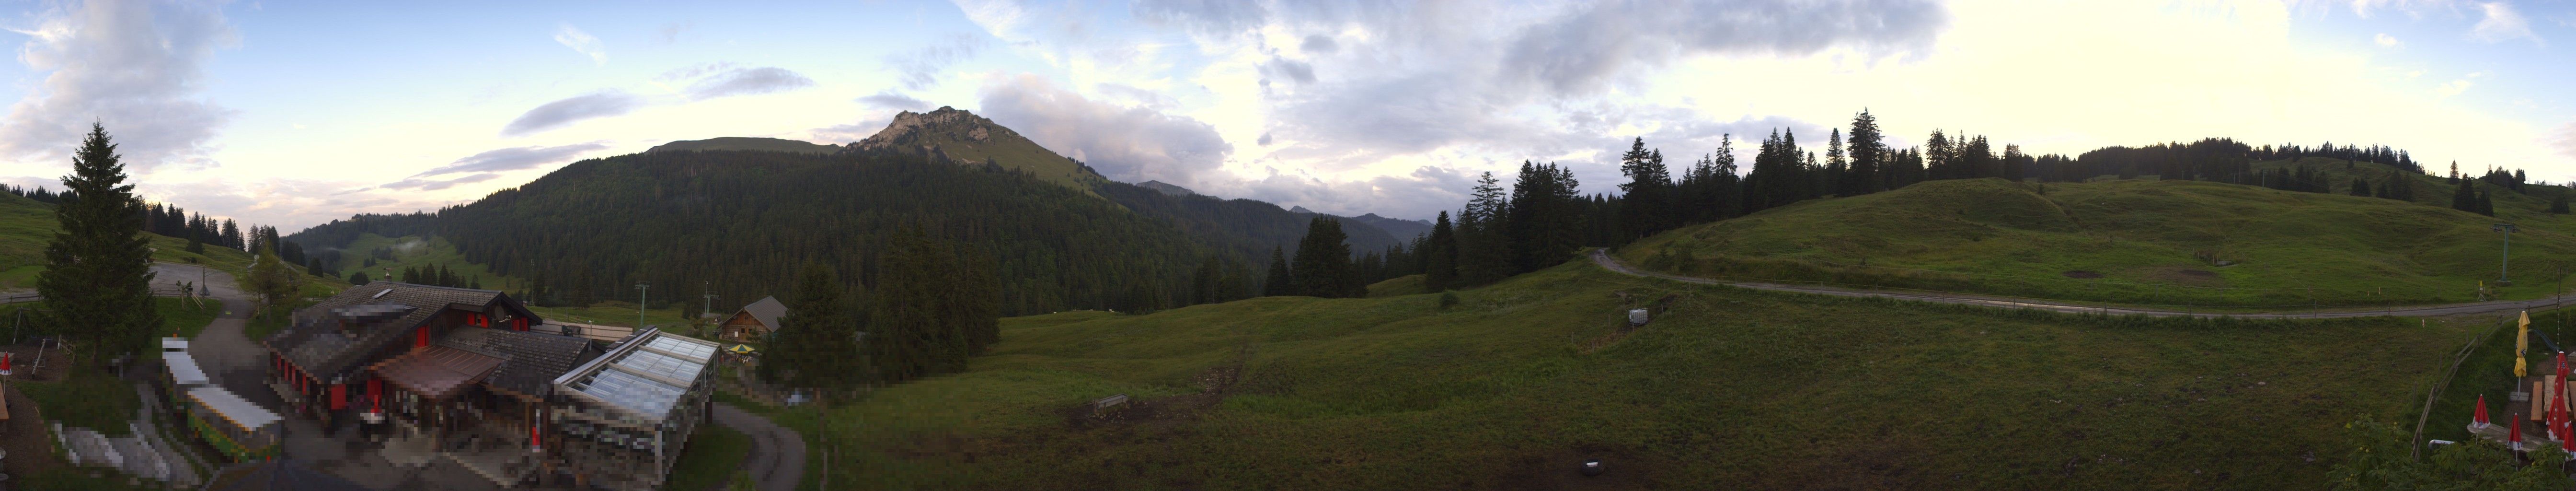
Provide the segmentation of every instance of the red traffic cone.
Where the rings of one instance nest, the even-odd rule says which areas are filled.
[[[2473,424],[2481,427],[2491,425],[2487,408],[2484,403],[2483,395],[2480,395],[2477,401],[2473,417]]]

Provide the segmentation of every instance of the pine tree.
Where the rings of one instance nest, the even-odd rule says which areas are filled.
[[[2371,186],[2366,179],[2356,176],[2353,180],[2349,190],[2349,194],[2355,196],[2371,196]]]
[[[1872,115],[1865,109],[1854,116],[1844,147],[1850,158],[1849,184],[1845,186],[1853,195],[1873,193],[1882,190],[1883,177],[1878,175],[1885,166],[1885,156],[1886,150],[1881,131]]]
[[[2477,203],[2478,193],[2473,189],[2475,180],[2457,179],[2455,192],[2452,201],[2452,207],[2457,210],[2475,213],[2479,210]]]
[[[1458,246],[1456,233],[1447,211],[1441,211],[1437,216],[1432,231],[1417,252],[1422,255],[1426,290],[1433,292],[1444,291],[1453,287],[1459,279],[1458,266]]]
[[[846,388],[864,380],[856,324],[849,314],[843,295],[845,288],[830,268],[822,263],[809,261],[802,267],[789,298],[786,315],[780,317],[772,350],[760,367],[763,376],[788,387],[827,389]],[[881,331],[866,339],[870,348],[903,349],[903,353],[874,352],[866,359],[881,362],[892,360],[915,361],[913,346],[887,341],[901,334]],[[905,327],[909,324],[879,323],[875,328],[882,330]],[[889,371],[880,366],[881,373],[919,374],[914,371]]]
[[[1305,295],[1326,298],[1339,298],[1365,296],[1363,291],[1353,291],[1363,286],[1358,284],[1348,247],[1344,242],[1347,238],[1338,220],[1320,216],[1310,220],[1309,230],[1299,243],[1300,249],[1293,262],[1291,275],[1295,290]]]
[[[1263,295],[1268,296],[1288,296],[1297,294],[1289,263],[1280,248],[1274,247],[1264,284]]]
[[[151,265],[148,236],[143,235],[142,202],[134,196],[115,146],[101,125],[96,124],[73,155],[72,174],[61,178],[67,194],[77,196],[63,201],[53,210],[60,227],[44,250],[48,268],[37,275],[38,291],[55,326],[84,326],[85,330],[62,333],[72,338],[97,343],[99,354],[133,353],[144,349],[162,323],[150,293]]]
[[[1670,175],[1659,151],[1650,151],[1643,147],[1642,138],[1633,139],[1632,149],[1622,155],[1621,168],[1622,175],[1631,178],[1629,182],[1618,184],[1619,189],[1624,193],[1619,214],[1626,238],[1635,238],[1658,232],[1668,227],[1667,217],[1671,211],[1671,200],[1667,190],[1671,185]]]
[[[2553,197],[2547,211],[2553,214],[2570,214],[2569,192],[2565,191],[2561,191]]]
[[[368,284],[372,281],[364,271],[356,271],[349,274],[348,281],[354,286],[363,286]]]

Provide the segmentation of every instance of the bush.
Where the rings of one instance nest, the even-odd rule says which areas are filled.
[[[1452,291],[1444,291],[1440,297],[1438,306],[1440,310],[1447,310],[1457,305],[1460,301],[1459,297]]]

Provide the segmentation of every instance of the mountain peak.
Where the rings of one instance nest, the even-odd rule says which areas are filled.
[[[907,111],[897,114],[884,129],[864,139],[844,146],[840,152],[889,151],[925,156],[932,160],[971,165],[991,164],[1009,172],[1018,172],[1093,194],[1090,186],[1105,180],[1088,166],[1047,149],[1010,129],[969,111],[944,106],[922,113]]]
[[[892,148],[919,140],[924,133],[933,132],[946,133],[954,140],[964,142],[986,142],[998,136],[1019,137],[1016,133],[989,120],[965,110],[944,106],[923,114],[907,111],[897,114],[887,127],[865,139],[849,144],[853,148],[865,150],[869,149]]]
[[[1293,213],[1303,213],[1308,214],[1315,213],[1310,210],[1299,206],[1291,205],[1293,206],[1288,210]]]

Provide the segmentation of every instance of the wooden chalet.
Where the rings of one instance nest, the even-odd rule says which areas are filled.
[[[392,424],[408,430],[442,437],[469,431],[493,435],[517,435],[516,440],[532,448],[543,423],[553,377],[602,353],[602,349],[586,339],[529,331],[543,321],[519,302],[498,291],[379,282],[354,287],[294,314],[291,326],[263,341],[273,355],[271,385],[298,414],[322,419],[327,429],[354,419],[371,425]]]
[[[769,296],[745,306],[720,323],[719,337],[724,340],[739,342],[758,342],[766,340],[766,336],[777,329],[779,319],[786,314],[787,308],[773,296]]]

